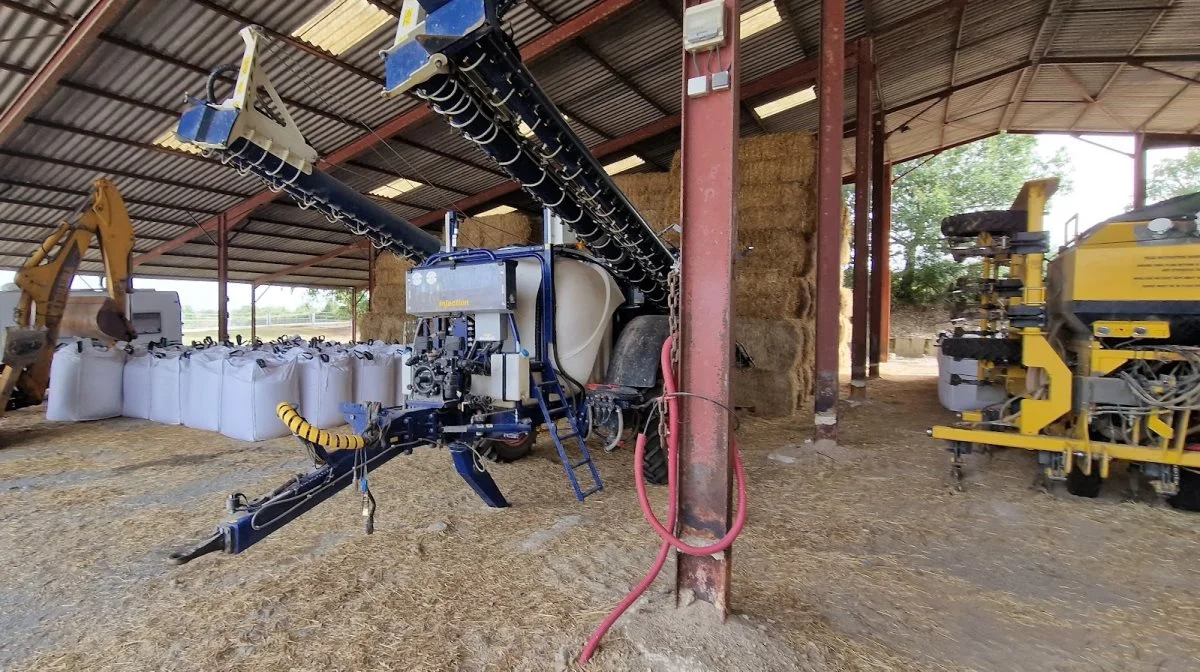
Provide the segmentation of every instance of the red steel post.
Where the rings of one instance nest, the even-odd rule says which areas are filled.
[[[731,417],[718,403],[732,409],[731,397],[733,350],[732,305],[738,181],[737,158],[739,131],[739,0],[724,0],[726,39],[715,59],[683,53],[684,75],[681,156],[681,221],[685,223],[682,250],[681,305],[680,312],[682,389],[691,394],[680,399],[681,454],[679,495],[680,537],[692,544],[711,543],[726,534],[732,518]],[[719,555],[701,557],[679,554],[677,562],[677,595],[689,589],[695,597],[714,604],[723,620],[728,613],[731,555],[728,549]],[[728,88],[689,98],[686,79],[698,76],[706,77],[706,87],[712,87],[708,68],[698,69],[696,63],[715,62],[724,65],[730,76]]]
[[[873,41],[868,37],[858,39],[855,184],[853,296],[851,354],[851,399],[865,399],[867,386],[868,332],[868,304],[869,282],[868,270],[870,221],[869,217],[871,165],[872,157],[871,147],[873,126],[871,122],[873,105]]]
[[[841,277],[840,258],[842,213],[841,182],[842,144],[844,117],[844,40],[845,2],[841,0],[821,0],[821,21],[819,87],[818,175],[818,211],[816,289],[816,379],[814,404],[816,439],[837,440],[837,406],[839,394],[838,370],[839,366],[840,297]]]
[[[220,214],[218,224],[213,231],[217,237],[217,262],[218,326],[218,341],[229,341],[228,320],[228,231],[225,225],[225,216]]]
[[[1144,207],[1146,203],[1147,190],[1146,139],[1143,134],[1137,134],[1135,138],[1135,144],[1133,156],[1134,163],[1133,188],[1133,208],[1138,209]]]
[[[890,265],[890,237],[892,213],[893,163],[887,163],[882,174],[883,190],[882,231],[883,260],[881,275],[883,290],[880,295],[881,313],[881,329],[883,349],[881,353],[881,362],[887,362],[890,358],[890,325],[892,293],[891,289],[892,285]]]
[[[873,176],[872,186],[869,317],[869,365],[868,374],[870,378],[879,378],[879,362],[886,361],[889,342],[887,331],[883,329],[883,308],[885,304],[884,292],[889,289],[890,279],[888,271],[889,257],[888,234],[884,233],[884,223],[887,214],[884,205],[885,185],[890,185],[890,171],[885,165],[886,132],[883,113],[873,116],[872,172]]]

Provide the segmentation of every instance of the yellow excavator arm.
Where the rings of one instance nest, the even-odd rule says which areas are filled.
[[[7,328],[3,356],[3,370],[0,374],[0,412],[42,403],[49,383],[50,366],[63,322],[69,325],[71,333],[113,340],[132,340],[137,334],[128,319],[128,295],[134,234],[125,204],[115,184],[104,178],[94,181],[90,204],[76,217],[63,221],[33,253],[15,277],[14,282],[21,291],[12,326]],[[107,297],[75,297],[69,300],[71,283],[94,237],[98,239],[105,268]]]

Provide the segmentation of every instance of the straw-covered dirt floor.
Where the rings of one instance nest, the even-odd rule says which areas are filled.
[[[181,568],[166,564],[165,555],[186,540],[204,535],[220,519],[228,492],[262,493],[305,466],[300,449],[285,439],[252,446],[202,432],[124,419],[74,425],[45,423],[33,408],[7,415],[0,429],[0,670],[566,670],[603,614],[637,581],[654,556],[658,542],[640,518],[626,452],[598,455],[607,491],[583,505],[574,502],[561,471],[541,446],[532,459],[493,470],[513,508],[486,510],[454,474],[447,454],[430,450],[398,458],[371,477],[379,508],[376,534],[362,534],[358,498],[347,491],[241,556],[207,556]],[[1032,456],[1011,450],[975,465],[961,494],[951,487],[946,453],[924,430],[950,416],[939,409],[927,362],[891,364],[865,404],[843,406],[842,445],[819,451],[805,444],[810,420],[743,420],[740,432],[750,483],[750,521],[733,554],[733,616],[722,626],[702,603],[675,610],[669,575],[609,635],[590,670],[996,670],[1179,671],[1200,669],[1200,518],[1151,503],[1122,501],[1117,483],[1098,501],[1030,489]]]

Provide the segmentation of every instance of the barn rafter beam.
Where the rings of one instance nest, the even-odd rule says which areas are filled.
[[[1174,6],[1177,0],[1169,0],[1163,5],[1154,9],[1158,10],[1156,14],[1135,40],[1131,47],[1127,50],[1126,55],[1131,57],[1137,52],[1148,37],[1162,20],[1167,12]],[[1117,65],[1095,96],[1095,101],[1089,104],[1076,118],[1069,129],[1074,130],[1091,111],[1097,106],[1120,76],[1126,64],[1122,63]]]
[[[30,116],[51,96],[59,81],[75,68],[91,51],[106,29],[121,16],[130,0],[98,0],[76,21],[64,18],[58,25],[69,28],[56,49],[24,86],[0,116],[0,145],[9,139],[26,119]]]

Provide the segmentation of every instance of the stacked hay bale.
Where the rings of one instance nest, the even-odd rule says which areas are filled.
[[[406,302],[405,285],[407,271],[413,267],[413,263],[408,259],[389,252],[380,252],[375,261],[375,283],[371,301],[371,309],[361,317],[359,327],[360,335],[363,340],[373,339],[385,341],[407,342],[413,319],[406,314]]]
[[[409,260],[384,251],[376,258],[374,291],[371,300],[371,310],[361,317],[359,330],[361,338],[408,343],[415,332],[415,319],[407,314],[405,287],[407,271],[414,266]],[[458,246],[465,247],[494,249],[508,245],[529,244],[531,235],[531,219],[522,212],[476,218],[469,218],[459,227]]]
[[[734,370],[734,403],[765,416],[788,416],[810,400],[814,383],[815,279],[817,205],[816,200],[816,139],[809,133],[764,135],[743,140],[739,146],[738,255],[734,269],[735,338],[755,361],[753,367]],[[657,231],[680,221],[680,158],[677,153],[670,172],[617,176],[616,183]],[[841,259],[843,267],[849,258],[849,218],[844,212]],[[669,231],[663,239],[678,245],[679,235]],[[844,329],[843,342],[849,337],[849,328]],[[848,306],[840,311],[848,316]]]

